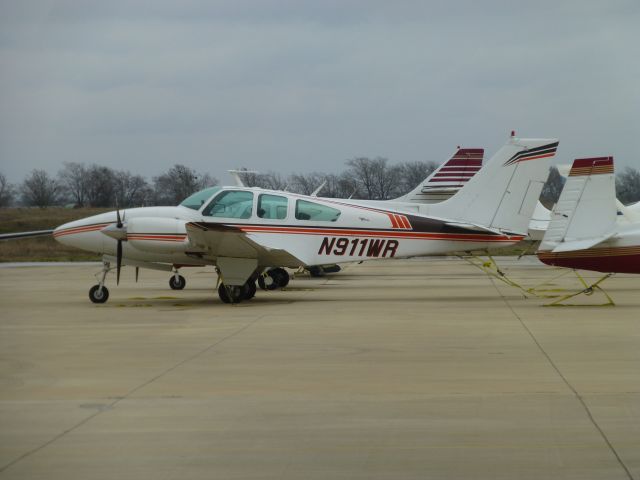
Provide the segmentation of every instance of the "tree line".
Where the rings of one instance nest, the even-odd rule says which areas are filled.
[[[43,207],[62,205],[71,205],[75,207],[116,207],[125,208],[153,205],[176,205],[191,194],[206,187],[218,185],[218,179],[207,173],[201,173],[179,163],[149,181],[140,175],[103,166],[68,162],[54,176],[42,169],[33,169],[19,185],[10,184],[4,175],[0,172],[0,207],[21,205]],[[340,173],[330,174],[316,172],[284,176],[276,172],[256,173],[243,169],[240,174],[245,185],[277,190],[282,190],[309,195],[324,183],[320,196],[336,198],[347,198],[385,200],[401,196],[412,190],[437,167],[437,163],[420,161],[391,164],[387,158],[356,157],[345,162],[346,169]],[[627,167],[616,175],[617,196],[625,204],[640,201],[640,171]],[[553,166],[543,188],[541,200],[548,208],[558,200],[565,180]]]

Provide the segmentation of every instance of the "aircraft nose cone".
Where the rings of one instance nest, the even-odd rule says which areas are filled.
[[[73,235],[74,231],[74,227],[73,222],[69,222],[59,226],[54,229],[52,234],[55,240],[61,243],[66,245],[70,244],[69,240]]]

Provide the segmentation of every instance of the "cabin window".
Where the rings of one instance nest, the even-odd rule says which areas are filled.
[[[318,221],[326,221],[335,222],[341,214],[340,210],[320,204],[303,200],[297,200],[296,205],[295,217],[299,220]]]
[[[287,215],[287,206],[288,202],[287,197],[275,195],[261,194],[258,199],[257,211],[258,217],[265,219],[285,219]]]
[[[253,193],[246,191],[237,191],[229,190],[221,193],[209,203],[202,213],[205,216],[241,219],[246,219],[251,218],[253,201]]]
[[[221,187],[211,187],[195,193],[180,203],[180,206],[186,207],[195,210],[200,210],[204,203],[212,197],[216,193],[221,190]]]

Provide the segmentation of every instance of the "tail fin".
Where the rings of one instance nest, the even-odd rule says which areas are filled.
[[[586,249],[594,246],[611,237],[615,230],[617,214],[613,157],[598,157],[600,158],[579,159],[575,160],[561,194],[558,202],[554,208],[551,217],[551,221],[539,249],[541,251],[548,251],[559,252]]]
[[[528,226],[528,235],[530,240],[542,240],[550,222],[551,216],[551,211],[549,210],[538,200]]]
[[[510,233],[525,234],[532,214],[548,174],[550,160],[555,154],[559,142],[555,139],[528,139],[512,137],[467,184],[456,195],[441,203],[428,206],[428,213],[443,218],[450,219],[456,222],[485,227]]]
[[[437,168],[422,182],[412,191],[401,197],[392,201],[398,201],[429,204],[436,203],[446,200],[452,196],[470,180],[481,168],[484,154],[484,149],[459,148],[452,158]]]

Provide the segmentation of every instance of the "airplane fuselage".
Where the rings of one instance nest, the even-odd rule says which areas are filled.
[[[122,242],[124,262],[130,260],[178,265],[204,265],[216,263],[216,255],[190,242],[186,226],[190,223],[207,228],[227,227],[242,232],[258,243],[273,249],[285,249],[299,261],[290,267],[331,263],[340,263],[380,258],[403,258],[417,256],[445,254],[454,251],[479,250],[513,244],[522,239],[522,235],[506,235],[479,230],[475,231],[448,225],[440,220],[406,212],[388,210],[352,203],[252,188],[237,188],[225,187],[203,202],[199,210],[183,206],[133,208],[122,212],[126,226],[126,241]],[[55,230],[54,237],[62,243],[99,254],[112,256],[116,254],[117,241],[104,233],[105,228],[116,223],[116,212],[109,212],[62,225]],[[249,198],[242,212],[230,211],[227,217],[224,213],[207,211],[208,206],[224,192],[241,192]],[[277,213],[265,213],[263,206],[266,197],[279,209]]]

